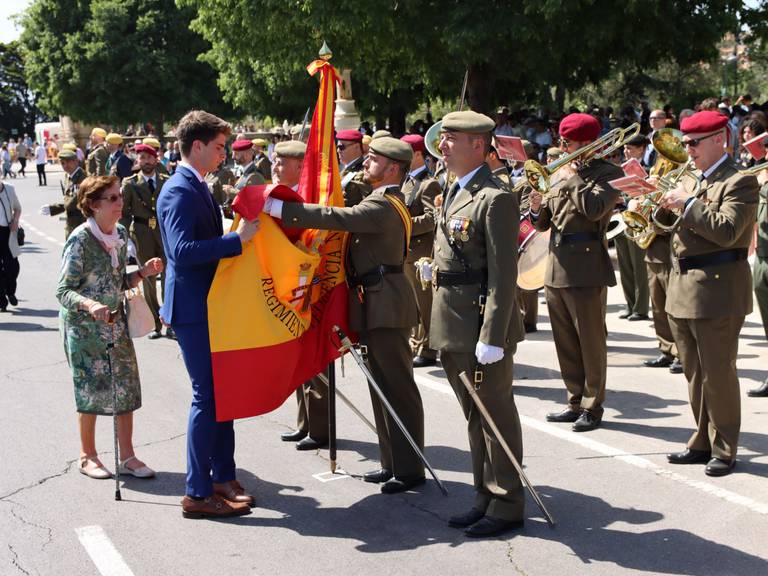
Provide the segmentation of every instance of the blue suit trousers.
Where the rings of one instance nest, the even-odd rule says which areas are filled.
[[[235,441],[233,421],[216,422],[210,343],[207,323],[173,325],[192,384],[193,396],[189,416],[187,442],[187,460],[186,494],[195,497],[209,497],[213,492],[212,482],[222,483],[234,480],[236,475],[234,457]]]

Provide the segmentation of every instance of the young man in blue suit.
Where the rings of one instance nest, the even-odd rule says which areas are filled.
[[[221,215],[204,180],[206,173],[215,171],[225,156],[225,143],[231,132],[229,123],[205,111],[191,111],[182,118],[176,130],[182,157],[176,171],[163,188],[157,200],[157,212],[167,263],[165,282],[165,300],[159,314],[175,331],[192,384],[193,396],[188,422],[186,494],[182,501],[183,516],[189,518],[222,517],[248,514],[254,498],[246,492],[235,478],[233,421],[216,422],[210,347],[207,318],[207,297],[219,259],[240,255],[243,247],[258,231],[258,221],[242,221],[236,232],[223,234]]]

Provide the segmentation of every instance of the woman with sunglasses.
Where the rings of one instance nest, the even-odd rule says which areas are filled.
[[[66,356],[73,375],[81,444],[79,472],[92,478],[105,479],[112,476],[98,458],[95,443],[96,416],[117,414],[119,450],[121,456],[120,473],[142,478],[152,478],[156,473],[135,456],[132,440],[133,412],[141,406],[141,391],[136,357],[122,306],[124,291],[137,286],[145,278],[162,272],[163,264],[159,257],[149,260],[135,272],[126,273],[127,231],[118,221],[122,215],[123,204],[118,177],[113,176],[95,176],[84,179],[78,190],[78,206],[88,220],[73,231],[65,245],[56,295],[61,305],[60,322]],[[117,389],[117,406],[113,406],[113,378]],[[106,342],[114,342],[114,348],[108,353]]]

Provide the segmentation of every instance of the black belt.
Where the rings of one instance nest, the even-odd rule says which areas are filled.
[[[359,276],[349,276],[348,281],[349,285],[353,287],[361,286],[365,288],[375,285],[387,274],[396,274],[403,273],[403,265],[385,265],[383,264],[364,274]]]
[[[678,267],[681,272],[685,272],[692,269],[700,269],[716,265],[746,260],[748,255],[748,250],[744,248],[725,250],[706,254],[677,258]]]
[[[566,244],[578,243],[592,241],[602,241],[603,237],[603,234],[598,232],[588,232],[566,233],[562,233],[555,230],[553,236],[555,246]]]
[[[149,223],[150,219],[133,216],[133,221],[140,224],[149,225]]]
[[[487,270],[470,269],[462,272],[451,272],[437,271],[435,278],[435,286],[441,286],[471,285],[476,284],[487,285]]]

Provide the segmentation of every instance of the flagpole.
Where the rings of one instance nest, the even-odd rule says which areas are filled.
[[[329,428],[329,456],[331,473],[335,473],[337,466],[337,448],[336,425],[336,380],[335,361],[331,361],[328,366],[328,406]]]

